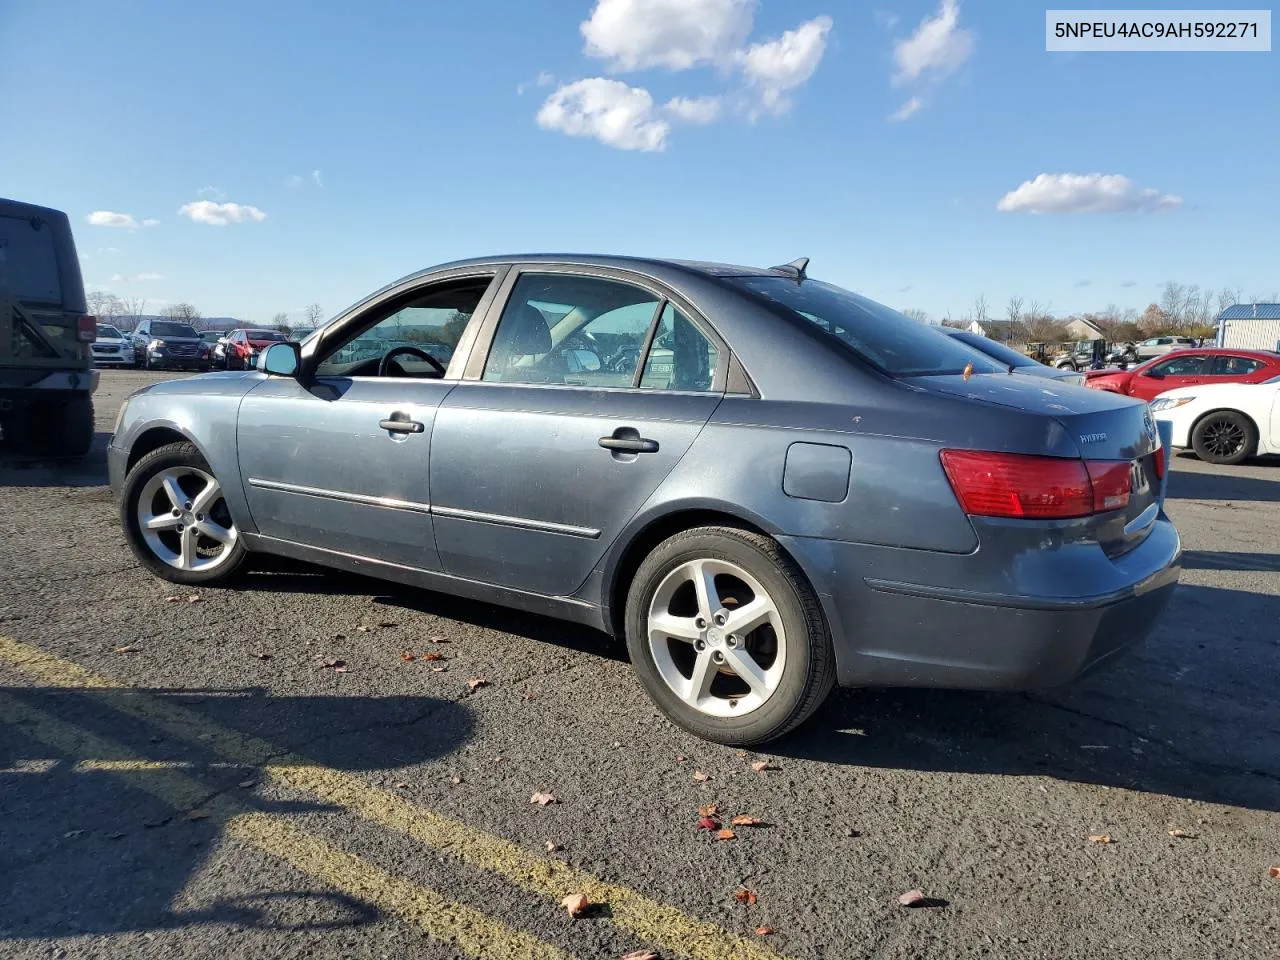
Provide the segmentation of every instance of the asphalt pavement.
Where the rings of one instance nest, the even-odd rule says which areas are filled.
[[[1173,602],[1149,642],[1125,660],[1066,689],[1023,695],[867,690],[839,690],[808,724],[765,750],[744,752],[703,743],[665,722],[635,683],[619,643],[572,625],[300,565],[264,561],[236,590],[179,590],[144,573],[125,548],[101,453],[120,402],[157,374],[103,371],[95,452],[79,465],[0,461],[0,957],[96,957],[538,957],[613,958],[646,948],[662,959],[994,957],[1275,958],[1280,935],[1280,803],[1280,461],[1216,468],[1185,455],[1174,458],[1168,509],[1183,535],[1187,567]],[[725,826],[735,814],[760,819],[724,841],[699,828],[699,807],[716,803]],[[560,901],[577,893],[594,905],[574,919]],[[927,905],[908,910],[896,898],[916,888]]]

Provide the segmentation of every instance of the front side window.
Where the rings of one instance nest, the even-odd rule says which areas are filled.
[[[767,302],[789,319],[805,322],[860,358],[889,376],[904,377],[960,374],[972,363],[972,373],[1007,373],[1007,369],[982,353],[955,340],[936,328],[916,322],[885,306],[833,285],[811,280],[800,281],[778,276],[731,277],[730,282]]]
[[[525,274],[517,280],[500,318],[482,378],[494,382],[602,387],[632,387],[660,299],[645,289],[617,281],[569,274]]]
[[[1155,365],[1150,371],[1155,374],[1165,376],[1193,376],[1202,372],[1206,359],[1203,355],[1189,355],[1174,358]]]
[[[315,370],[318,376],[378,376],[383,358],[392,351],[397,351],[386,365],[386,375],[428,378],[439,378],[442,374],[437,366],[447,368],[454,351],[476,308],[491,282],[491,277],[430,290],[405,305],[394,307],[381,319],[366,326],[358,322],[346,336],[335,341]],[[423,353],[434,359],[436,364],[424,358]]]

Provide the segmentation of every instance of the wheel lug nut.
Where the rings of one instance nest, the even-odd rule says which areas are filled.
[[[714,619],[715,623],[720,626],[723,626],[727,619],[721,614],[715,614]]]
[[[699,640],[694,643],[695,649],[700,652],[705,650],[706,645],[704,641]]]
[[[181,515],[181,510],[175,507],[172,512],[173,516],[177,517]]]
[[[178,533],[183,533],[185,528],[184,527],[184,526],[180,524],[176,528]]]
[[[698,617],[695,622],[698,629],[706,629],[707,623],[705,619],[701,617]]]
[[[204,518],[204,514],[196,514],[196,520],[200,522],[203,522]]]
[[[191,501],[187,501],[184,508],[187,510],[191,510],[192,506],[192,502]]]

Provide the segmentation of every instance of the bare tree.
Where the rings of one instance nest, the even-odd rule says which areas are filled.
[[[289,322],[287,313],[281,312],[277,312],[273,317],[271,322],[273,329],[287,334],[291,332],[291,328]]]
[[[931,323],[930,315],[924,310],[917,308],[908,308],[901,311],[903,315],[919,323],[927,325]]]
[[[86,295],[86,302],[89,309],[101,322],[117,326],[120,317],[124,315],[124,304],[118,296],[101,290],[93,290]]]
[[[1239,288],[1224,287],[1218,294],[1217,305],[1219,315],[1230,306],[1240,303],[1243,299],[1243,291]]]
[[[121,316],[122,322],[126,322],[132,327],[136,327],[145,313],[146,299],[138,297],[121,298]]]
[[[1179,329],[1185,324],[1188,290],[1184,285],[1173,281],[1168,281],[1163,286],[1160,300],[1158,305],[1170,330]]]
[[[984,294],[981,294],[975,299],[971,316],[973,321],[985,327],[989,320],[987,299]]]
[[[175,321],[194,325],[200,321],[202,316],[199,310],[191,304],[186,302],[180,302],[164,308],[161,312],[162,316]]]
[[[324,312],[322,306],[316,302],[312,302],[305,307],[304,312],[304,317],[310,327],[317,327],[324,320]]]

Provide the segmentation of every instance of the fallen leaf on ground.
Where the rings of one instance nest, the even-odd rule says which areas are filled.
[[[776,930],[769,926],[759,926],[754,931],[757,936],[769,936],[775,934]]]
[[[429,653],[423,654],[421,659],[427,662],[438,662],[446,660],[446,657],[440,653],[433,652]]]
[[[571,917],[575,918],[579,916],[591,906],[590,902],[587,897],[581,894],[572,894],[565,897],[561,900],[561,904],[566,910]]]
[[[197,594],[192,594],[194,595],[189,595],[185,598],[187,603],[196,603],[201,601],[201,596]]]
[[[1179,829],[1170,829],[1168,832],[1171,837],[1179,839],[1197,839],[1196,834]]]
[[[696,769],[692,774],[692,779],[697,782],[708,782],[711,778],[709,775]]]
[[[492,758],[492,763],[499,763],[506,762],[506,757],[498,755]]]
[[[557,802],[554,794],[547,792],[534,792],[530,798],[530,803],[542,806],[548,806]]]
[[[182,598],[178,595],[170,595],[165,598],[166,602],[179,602]]]
[[[356,631],[361,633],[365,633],[369,632],[370,628],[365,625],[359,625],[356,627]]]
[[[490,683],[486,678],[474,677],[467,680],[469,692],[473,692],[480,688],[485,687],[490,685]]]
[[[751,769],[756,772],[761,772],[780,769],[769,761],[765,760],[763,761],[756,761],[751,764]]]
[[[1280,878],[1280,866],[1274,866],[1268,869],[1268,876],[1272,878]]]
[[[450,640],[444,637],[437,635],[429,637],[427,642],[435,644],[446,644],[451,642]]]
[[[700,817],[716,817],[719,812],[719,808],[718,803],[712,803],[698,808],[698,813]]]
[[[341,673],[346,672],[346,662],[340,659],[331,657],[318,657],[316,660],[316,669],[331,669],[335,672]]]
[[[201,810],[194,810],[187,814],[187,820],[196,821],[207,819],[210,817],[209,813]]]
[[[1091,835],[1087,838],[1091,843],[1098,844],[1110,844],[1114,842],[1110,835],[1104,834],[1100,835]]]
[[[416,659],[415,655],[407,652],[402,652],[401,657],[402,661],[407,662],[414,662]]]
[[[901,905],[907,907],[913,907],[923,904],[925,900],[925,896],[921,890],[917,889],[904,893],[897,898],[897,902]]]
[[[733,817],[730,822],[734,826],[761,826],[765,823],[756,817],[748,815],[739,815]]]
[[[405,782],[398,782],[394,785],[395,789],[404,790],[409,788],[409,784]]]
[[[126,646],[121,646],[114,649],[115,653],[120,654],[135,653],[140,651],[139,647],[132,645],[124,645]]]
[[[451,783],[455,785],[462,784],[463,780],[460,776],[454,775],[451,779]]]
[[[641,949],[629,953],[621,957],[620,960],[659,960],[658,955],[651,951],[646,949]]]
[[[531,691],[526,691],[522,698],[525,702],[536,700],[535,694]]]
[[[69,839],[77,837],[83,835],[85,831],[82,829],[78,830],[74,830],[64,833],[63,838]]]
[[[746,888],[739,888],[734,894],[734,899],[741,904],[753,905],[757,903],[758,898],[756,893]]]
[[[253,779],[246,779],[238,783],[239,788],[244,789],[248,789],[257,785],[257,781]]]
[[[556,843],[550,840],[547,840],[544,845],[545,849],[548,854],[552,854],[557,852],[560,850],[560,846]]]
[[[684,755],[677,755],[675,758],[676,762],[681,763],[685,762],[686,759]]]
[[[431,672],[436,673],[440,673],[447,672],[448,668],[444,666],[431,667]]]
[[[716,841],[725,841],[734,839],[737,836],[733,830],[725,828],[718,831],[716,835]]]
[[[698,830],[716,830],[720,829],[720,822],[712,817],[704,816],[699,819],[698,824]]]

